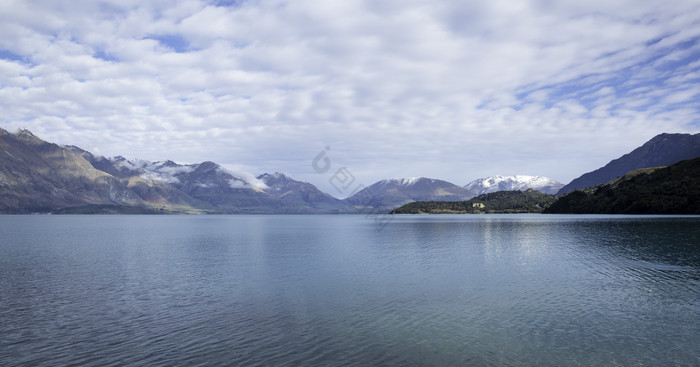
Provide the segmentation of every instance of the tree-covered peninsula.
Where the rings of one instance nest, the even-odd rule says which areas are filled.
[[[539,213],[556,200],[556,196],[547,194],[530,189],[523,191],[502,191],[480,195],[470,200],[449,202],[439,201],[419,201],[406,204],[391,211],[391,214],[470,214],[493,213]]]

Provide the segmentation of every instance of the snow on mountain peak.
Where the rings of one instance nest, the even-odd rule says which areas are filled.
[[[386,179],[382,181],[381,182],[385,184],[392,183],[394,183],[401,186],[409,186],[414,184],[426,178],[420,177],[409,177],[407,178],[398,178]]]
[[[130,171],[137,171],[144,180],[167,182],[168,183],[179,183],[180,181],[176,175],[188,173],[194,170],[194,166],[184,165],[178,165],[171,161],[159,162],[161,161],[154,162],[138,159],[128,160],[122,157],[114,157],[109,159],[111,161],[115,163],[115,166],[124,168]]]
[[[564,185],[552,179],[546,177],[525,175],[503,176],[498,175],[475,180],[464,186],[464,188],[482,194],[500,191],[511,191],[532,189],[551,194],[555,193]]]
[[[136,172],[142,179],[150,181],[157,181],[175,184],[182,183],[180,176],[190,173],[201,167],[212,170],[218,175],[224,175],[229,177],[228,182],[229,186],[234,189],[247,188],[257,190],[263,190],[268,188],[266,184],[250,173],[230,170],[220,166],[212,162],[205,162],[198,164],[184,165],[180,165],[170,160],[153,162],[140,159],[134,159],[128,160],[120,156],[109,158],[116,167]],[[198,182],[197,185],[201,187],[212,187],[217,185],[213,182]]]

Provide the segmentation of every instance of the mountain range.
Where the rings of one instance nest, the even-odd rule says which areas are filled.
[[[226,213],[330,213],[346,211],[350,206],[344,202],[322,192],[310,184],[296,181],[281,174],[263,175],[257,178],[238,175],[213,162],[185,165],[181,165],[171,161],[155,162],[136,160],[128,160],[122,157],[107,158],[98,156],[74,146],[61,146],[43,141],[27,130],[21,130],[14,135],[0,128],[0,212],[50,212],[65,208],[95,205],[108,205],[156,209],[166,212],[191,213],[199,212]]]
[[[76,146],[63,146],[43,141],[29,131],[23,129],[14,134],[0,128],[0,212],[9,213],[54,212],[133,212],[133,208],[143,208],[145,212],[182,213],[341,213],[386,212],[409,201],[420,200],[466,200],[476,195],[456,185],[444,181],[426,178],[383,180],[365,188],[349,198],[341,200],[323,192],[311,184],[295,180],[282,173],[266,173],[257,177],[230,171],[211,161],[194,164],[179,164],[169,160],[156,162],[132,160],[119,156],[108,158],[97,156]]]
[[[10,133],[0,128],[0,213],[67,212],[134,212],[141,208],[143,212],[182,213],[384,213],[411,201],[465,201],[484,194],[507,190],[523,190],[532,189],[547,193],[563,193],[581,186],[602,184],[625,174],[633,169],[672,164],[682,159],[700,156],[700,134],[661,134],[632,152],[612,161],[600,169],[583,175],[565,186],[546,177],[532,176],[494,176],[473,181],[463,187],[441,180],[421,177],[389,179],[379,181],[342,200],[321,191],[312,184],[295,180],[282,173],[266,173],[256,177],[249,174],[233,172],[213,162],[208,161],[195,164],[179,164],[169,160],[156,162],[140,160],[129,160],[120,156],[109,158],[97,156],[76,146],[62,146],[44,141],[25,129]]]

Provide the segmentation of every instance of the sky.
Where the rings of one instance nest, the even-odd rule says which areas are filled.
[[[368,185],[385,178],[421,176],[446,180],[461,186],[477,178],[498,175],[540,175],[565,183],[630,151],[660,133],[696,133],[700,131],[700,3],[696,0],[596,0],[578,1],[528,0],[442,1],[438,0],[328,1],[305,0],[273,1],[71,0],[0,0],[0,127],[10,131],[25,127],[44,140],[78,146],[95,154],[157,161],[170,159],[183,164],[213,161],[231,170],[251,174],[280,172],[313,184],[338,198],[349,195],[329,183],[341,169],[352,185]],[[312,162],[317,157],[327,158],[327,170],[314,169]]]

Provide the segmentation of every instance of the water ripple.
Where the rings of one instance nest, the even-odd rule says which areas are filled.
[[[700,365],[700,324],[700,220],[689,218],[528,216],[457,216],[420,218],[392,221],[381,232],[358,216],[107,217],[41,217],[1,217],[0,262],[0,365],[17,366],[177,366],[279,366],[392,366],[531,366]]]

